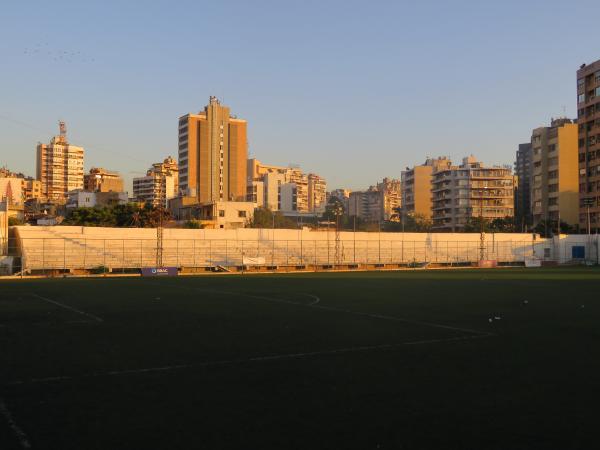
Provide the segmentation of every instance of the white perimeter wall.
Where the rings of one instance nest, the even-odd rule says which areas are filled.
[[[435,263],[453,263],[476,262],[480,256],[480,235],[476,233],[413,233],[341,232],[337,244],[335,231],[247,229],[219,230],[165,229],[163,236],[163,266],[200,267],[214,265],[242,265],[243,258],[255,258],[274,265],[430,262]],[[156,262],[156,229],[55,226],[21,226],[16,228],[17,243],[22,249],[23,262],[25,269],[66,268],[92,268],[102,266],[120,268],[152,267]],[[529,259],[557,260],[562,263],[572,260],[572,246],[585,246],[586,259],[598,261],[597,236],[574,235],[551,239],[541,239],[538,235],[510,233],[485,234],[484,258],[507,262],[522,262]]]

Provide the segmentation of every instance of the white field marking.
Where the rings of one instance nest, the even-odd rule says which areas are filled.
[[[25,449],[31,448],[31,445],[27,436],[23,430],[18,426],[13,417],[2,398],[0,398],[0,413],[4,418],[7,422],[10,428],[17,438],[21,447]]]
[[[57,382],[77,379],[80,378],[91,378],[111,376],[131,375],[149,373],[166,372],[185,369],[205,368],[234,365],[290,359],[296,359],[348,353],[353,353],[393,349],[408,346],[434,344],[479,339],[491,337],[491,335],[471,335],[446,338],[411,341],[398,343],[351,347],[327,350],[256,356],[255,357],[225,360],[221,360],[184,364],[135,369],[117,370],[105,372],[98,372],[76,376],[62,376],[39,378],[15,381],[7,384],[8,386],[50,382]]]
[[[30,295],[42,300],[71,311],[90,318],[98,322],[103,322],[103,319],[97,316],[90,313],[85,312],[64,304],[56,301],[39,295],[35,293],[31,293]]]
[[[312,294],[302,293],[299,294],[302,295],[303,295],[311,298],[315,300],[309,304],[309,306],[314,305],[320,302],[321,299],[317,296]]]
[[[308,304],[258,295],[237,292],[210,290],[196,288],[196,290],[219,294],[241,296],[273,302],[289,304],[330,311],[341,312],[353,315],[377,319],[394,321],[425,326],[469,333],[478,335],[487,336],[496,335],[494,333],[477,330],[446,325],[391,316],[359,312],[355,311],[312,303]]]

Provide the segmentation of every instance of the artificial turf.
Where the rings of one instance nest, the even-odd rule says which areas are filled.
[[[209,276],[168,278],[109,278],[0,281],[0,449],[81,449],[584,449],[595,448],[600,387],[600,270],[593,268],[569,269],[526,269]]]

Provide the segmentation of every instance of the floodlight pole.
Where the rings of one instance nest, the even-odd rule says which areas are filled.
[[[163,207],[161,203],[158,209],[159,217],[157,229],[157,238],[156,259],[156,267],[163,268]]]
[[[480,256],[479,260],[482,261],[484,260],[485,241],[485,237],[483,217],[484,192],[484,188],[482,187],[481,191],[480,202]]]

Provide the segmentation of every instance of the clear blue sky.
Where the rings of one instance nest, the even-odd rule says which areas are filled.
[[[86,147],[86,170],[95,165],[118,170],[129,180],[163,157],[177,154],[177,117],[203,109],[210,95],[217,95],[240,117],[248,119],[250,154],[271,164],[294,164],[327,177],[329,187],[364,188],[385,176],[398,177],[405,166],[422,162],[426,156],[448,155],[457,160],[471,152],[487,163],[512,163],[518,143],[528,141],[532,128],[549,122],[551,116],[576,115],[575,71],[581,63],[599,59],[600,2],[596,1],[329,1],[177,1],[130,2],[50,1],[4,2],[0,18],[0,165],[35,175],[35,144],[56,134],[58,119],[67,121],[71,143]]]

